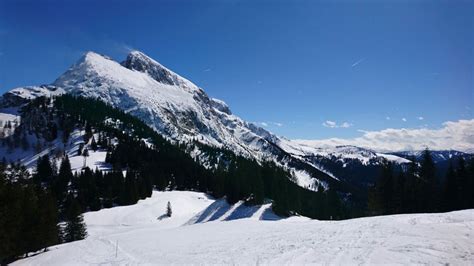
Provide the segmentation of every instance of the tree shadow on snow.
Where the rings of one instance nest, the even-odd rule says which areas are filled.
[[[266,208],[263,212],[258,219],[260,220],[275,221],[283,218],[274,214],[270,207],[258,206],[248,206],[242,203],[236,203],[239,204],[224,220],[227,221],[246,218],[250,218],[254,216],[261,208]],[[191,224],[201,223],[218,220],[231,210],[234,205],[229,205],[225,199],[221,199],[215,201],[204,210],[186,223]]]
[[[234,220],[238,219],[249,218],[253,216],[260,208],[262,206],[247,206],[244,204],[242,204],[236,208],[225,220]]]
[[[269,206],[262,214],[259,219],[262,220],[275,221],[283,219],[283,218],[275,214]]]
[[[190,222],[193,223],[201,223],[203,222],[216,220],[223,216],[231,207],[224,199],[222,199],[214,202],[210,205],[203,211],[200,213],[196,220]]]

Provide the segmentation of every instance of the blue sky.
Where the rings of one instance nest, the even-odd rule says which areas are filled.
[[[234,113],[247,120],[266,124],[271,131],[290,138],[316,139],[333,137],[348,138],[361,135],[363,130],[381,130],[387,128],[440,128],[443,122],[473,118],[474,98],[474,1],[357,1],[331,1],[92,1],[18,1],[2,0],[0,4],[0,92],[19,86],[51,83],[86,51],[91,50],[108,55],[119,61],[123,60],[130,49],[140,50],[201,87],[211,96],[222,99],[229,104]]]

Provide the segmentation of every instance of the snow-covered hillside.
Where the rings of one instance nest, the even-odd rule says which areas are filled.
[[[440,214],[418,214],[400,215],[355,219],[342,221],[320,221],[299,217],[280,219],[271,212],[268,206],[248,207],[244,205],[226,206],[222,200],[215,200],[202,193],[173,191],[174,192],[154,192],[152,198],[141,201],[135,205],[102,210],[85,214],[85,220],[88,226],[89,237],[84,240],[50,247],[48,252],[17,261],[14,265],[129,264],[313,264],[445,264],[466,265],[474,262],[474,210],[469,210]],[[167,201],[172,205],[173,214],[171,218],[164,217]]]

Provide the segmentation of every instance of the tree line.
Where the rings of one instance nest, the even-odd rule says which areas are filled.
[[[66,166],[68,164],[67,157],[61,164],[59,172],[55,173],[49,163],[49,158],[45,156],[38,159],[37,169],[32,177],[23,165],[15,164],[8,165],[0,163],[0,243],[0,263],[4,264],[12,261],[31,252],[35,252],[55,244],[83,239],[87,234],[82,215],[83,210],[74,195],[76,191],[64,189],[59,190],[60,182],[64,180],[64,176],[72,176],[71,169]]]
[[[395,171],[393,163],[386,161],[379,177],[375,184],[369,188],[369,196],[368,205],[369,215],[381,215],[390,214],[450,211],[470,208],[474,208],[474,157],[467,164],[462,156],[455,163],[452,159],[445,178],[437,178],[437,170],[429,150],[425,150],[419,163],[415,158],[411,158],[410,162],[404,171]]]

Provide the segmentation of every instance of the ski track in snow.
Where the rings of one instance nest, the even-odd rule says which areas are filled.
[[[270,205],[248,207],[240,202],[233,206],[226,205],[225,200],[215,200],[202,193],[178,191],[170,192],[154,192],[152,198],[141,201],[137,205],[119,207],[86,213],[85,220],[88,225],[89,237],[84,240],[51,247],[50,251],[15,262],[14,265],[47,265],[100,264],[126,265],[149,264],[310,264],[442,264],[468,265],[474,261],[474,210],[469,210],[438,214],[409,214],[364,218],[341,221],[319,221],[301,217],[294,217],[270,221],[265,219],[264,214],[269,211]],[[162,218],[168,201],[172,204],[173,214],[172,218]]]

